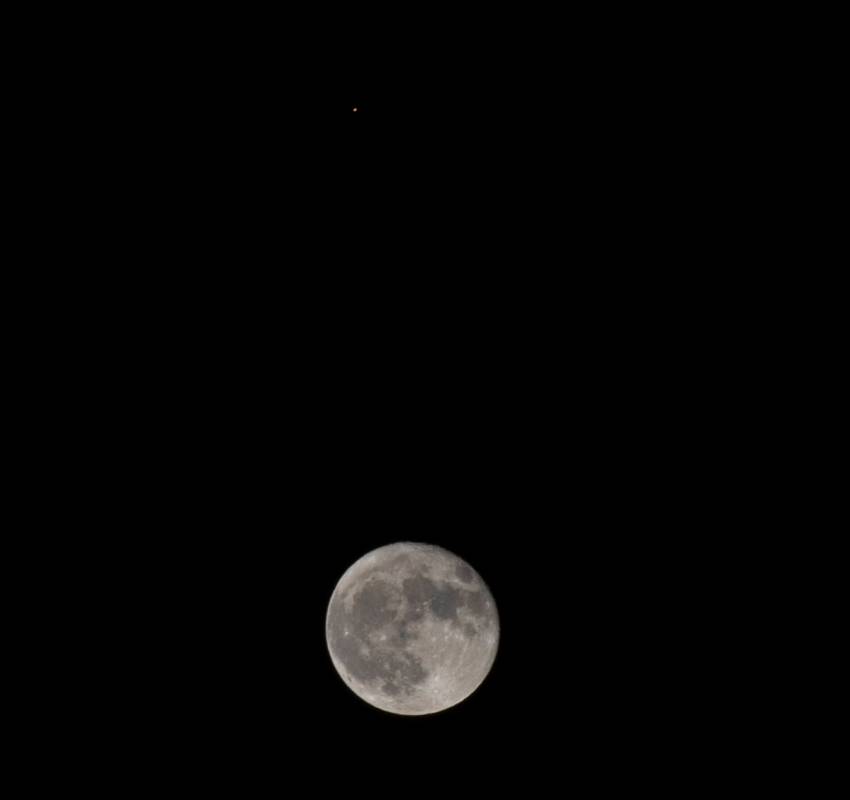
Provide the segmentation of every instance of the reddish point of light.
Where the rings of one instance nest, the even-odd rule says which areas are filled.
[[[355,107],[352,109],[354,113],[358,112],[358,108],[356,107]]]

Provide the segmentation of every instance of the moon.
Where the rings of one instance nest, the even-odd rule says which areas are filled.
[[[493,596],[477,572],[458,556],[434,545],[404,542],[384,546],[364,555],[347,570],[337,584],[329,604],[326,621],[327,647],[336,670],[352,691],[368,703],[385,711],[402,715],[424,715],[443,711],[463,701],[481,685],[493,665],[499,642],[499,619]]]

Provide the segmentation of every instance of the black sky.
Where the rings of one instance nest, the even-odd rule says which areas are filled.
[[[528,798],[565,791],[622,793],[645,773],[667,776],[690,756],[682,736],[712,689],[687,683],[693,664],[708,657],[689,634],[703,630],[689,590],[700,573],[698,553],[719,546],[709,507],[694,498],[696,479],[684,466],[712,434],[711,420],[689,406],[702,393],[699,336],[683,335],[700,297],[655,268],[660,246],[696,273],[677,240],[684,226],[652,201],[662,192],[674,206],[677,192],[659,184],[650,147],[667,148],[670,112],[686,81],[659,80],[669,66],[622,18],[517,19],[501,11],[502,17],[402,21],[362,16],[333,30],[315,25],[309,47],[288,48],[304,30],[245,19],[237,32],[226,15],[218,23],[232,38],[181,33],[125,75],[103,78],[90,103],[110,125],[87,127],[90,113],[74,93],[63,125],[82,132],[112,181],[94,189],[122,224],[95,217],[114,283],[91,280],[110,318],[96,326],[91,374],[76,360],[73,385],[104,384],[93,412],[106,427],[101,482],[89,482],[104,517],[90,560],[114,585],[96,600],[109,634],[97,640],[108,653],[95,677],[111,687],[113,725],[132,729],[123,780],[142,774],[161,786],[170,767],[190,783],[311,794],[495,794],[517,781]],[[430,719],[394,719],[357,700],[335,674],[324,643],[324,612],[341,572],[369,549],[397,540],[428,541],[459,553],[485,577],[499,606],[504,634],[493,675],[466,704]],[[131,193],[132,205],[112,202],[121,191]]]

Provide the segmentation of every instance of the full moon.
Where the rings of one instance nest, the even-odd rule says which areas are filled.
[[[381,710],[403,715],[423,715],[442,711],[463,701],[481,685],[493,665],[499,641],[499,620],[493,596],[476,571],[456,555],[432,545],[403,542],[382,547],[363,556],[348,569],[337,584],[329,604],[326,622],[327,645],[335,668],[349,687],[362,699]]]

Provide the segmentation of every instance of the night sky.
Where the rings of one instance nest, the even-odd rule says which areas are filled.
[[[593,99],[616,103],[633,91],[632,103],[682,79],[677,73],[695,34],[685,28],[677,38],[668,36],[658,16],[650,12],[593,10],[572,8],[556,19],[543,15],[494,12],[479,16],[427,17],[394,29],[384,20],[354,19],[351,24],[352,38],[339,49],[340,75],[346,88],[344,106],[358,107],[373,114],[433,116],[446,115],[469,122],[502,118],[517,114],[550,119],[568,114],[571,106],[587,104],[598,92],[605,96]]]
[[[698,346],[682,334],[699,294],[681,289],[683,272],[697,273],[673,208],[679,196],[659,178],[656,154],[664,151],[673,173],[690,79],[625,16],[560,11],[551,18],[496,12],[474,18],[369,16],[360,11],[308,28],[221,16],[214,37],[165,24],[171,41],[140,37],[125,74],[103,69],[115,59],[94,59],[86,104],[75,95],[55,126],[78,130],[112,182],[96,191],[117,218],[93,217],[100,238],[112,241],[108,275],[129,275],[133,257],[139,264],[124,295],[111,290],[100,304],[133,329],[138,361],[108,324],[94,332],[117,350],[97,372],[115,419],[109,445],[134,465],[127,473],[103,461],[120,490],[93,482],[89,490],[111,507],[105,538],[117,552],[104,569],[134,605],[110,624],[128,643],[103,663],[117,685],[115,713],[139,738],[123,777],[144,773],[161,789],[172,762],[193,786],[197,780],[241,794],[344,797],[366,795],[491,797],[519,782],[522,797],[628,795],[641,775],[669,775],[669,759],[685,764],[690,754],[678,732],[711,693],[688,685],[688,664],[703,657],[685,634],[703,629],[686,600],[699,551],[718,539],[684,463],[706,450],[712,416],[689,411],[690,397],[703,394]],[[504,638],[492,676],[467,704],[422,721],[387,717],[357,700],[335,675],[323,641],[326,606],[340,573],[369,549],[398,540],[428,541],[461,554],[485,576],[501,613]],[[671,278],[655,268],[665,247],[680,271]],[[118,367],[126,369],[126,389],[115,389]]]
[[[368,14],[358,8],[340,16],[295,23],[270,17],[235,18],[225,13],[136,21],[99,42],[100,50],[80,46],[79,61],[86,65],[82,79],[68,84],[80,104],[91,94],[93,106],[111,121],[128,119],[127,132],[145,139],[150,128],[164,131],[153,147],[173,138],[216,151],[218,159],[234,159],[234,152],[269,163],[285,157],[297,168],[303,160],[354,164],[349,148],[380,168],[417,167],[412,154],[437,153],[444,164],[467,145],[498,151],[499,164],[512,168],[530,154],[581,154],[586,147],[602,148],[613,138],[629,146],[646,141],[691,90],[677,54],[689,48],[688,34],[662,48],[650,16],[570,10],[559,16],[498,12],[449,16],[436,13]],[[60,71],[54,80],[67,80]]]

